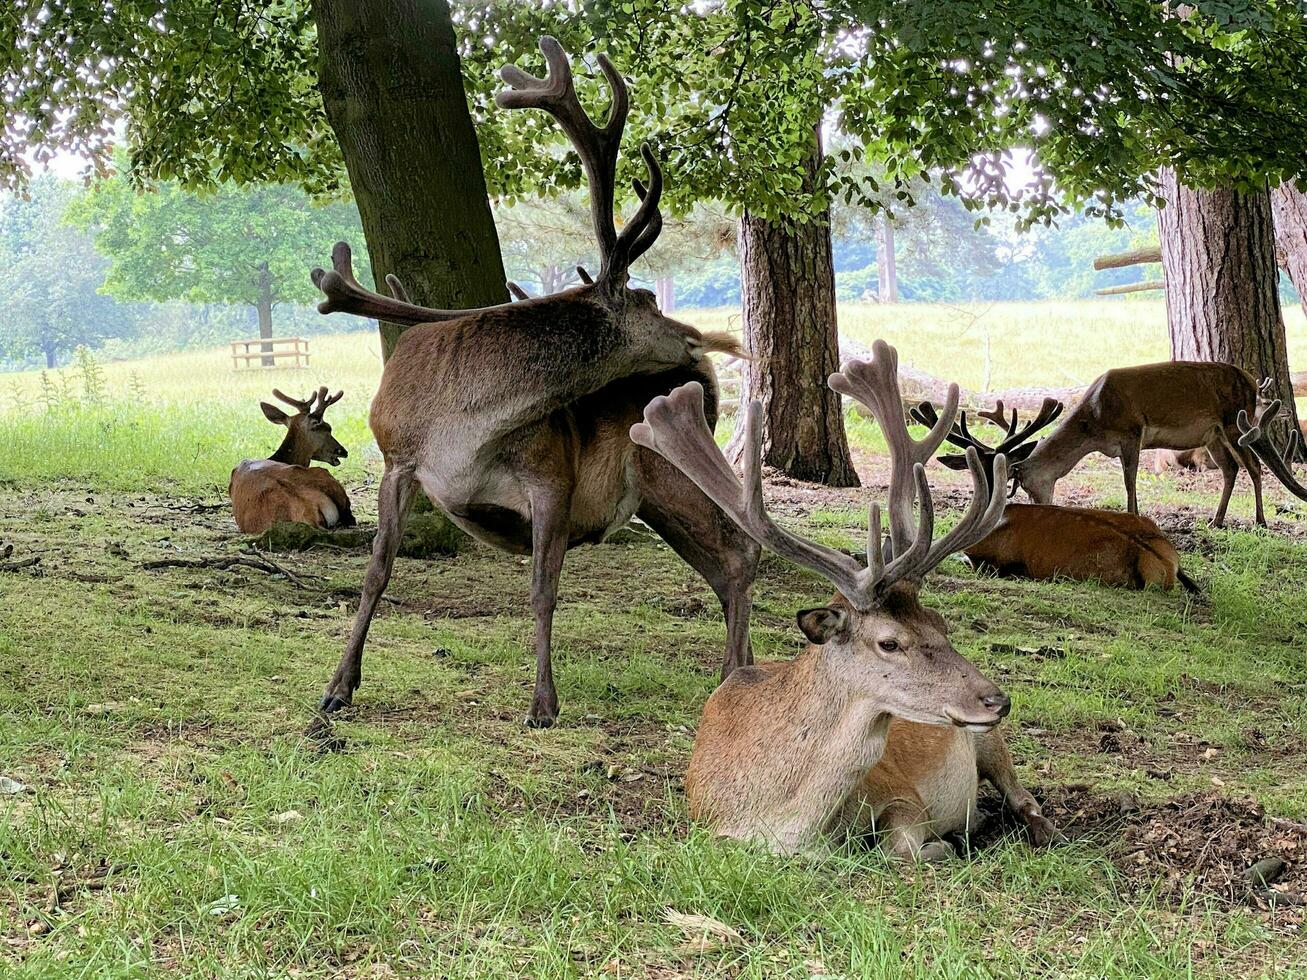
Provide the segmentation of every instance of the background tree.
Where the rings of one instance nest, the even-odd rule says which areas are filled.
[[[913,203],[912,182],[926,179],[970,209],[1003,208],[1024,228],[1077,210],[1116,221],[1134,197],[1156,202],[1155,173],[1166,164],[1192,185],[1250,188],[1296,176],[1305,168],[1300,141],[1293,135],[1307,119],[1307,96],[1296,69],[1307,52],[1304,25],[1290,5],[1262,1],[1203,6],[1183,21],[1150,0],[1064,4],[1040,0],[1000,5],[984,0],[951,3],[724,0],[675,9],[655,0],[563,6],[485,2],[464,4],[464,63],[487,154],[497,161],[491,188],[510,193],[540,181],[552,187],[574,187],[580,170],[574,157],[521,153],[521,138],[537,143],[541,134],[514,132],[490,111],[495,69],[507,60],[535,64],[534,38],[551,31],[572,51],[602,47],[637,80],[631,134],[652,139],[666,162],[669,208],[709,199],[723,201],[744,215],[794,228],[823,223],[834,197],[878,210],[890,196],[896,214]],[[823,389],[825,358],[790,359],[765,346],[799,328],[760,331],[754,353],[786,388]],[[1033,147],[1041,169],[1023,187],[1011,187],[1008,178],[1014,147]],[[827,114],[846,141],[832,159],[814,155],[813,132]],[[834,328],[823,311],[800,318],[813,329],[804,347],[831,346]],[[821,264],[819,234],[807,249],[788,249],[789,257],[813,270]],[[797,428],[798,419],[768,411],[769,430]],[[830,459],[842,452],[839,429],[828,425]],[[757,311],[782,293],[759,284]],[[879,178],[852,166],[839,173],[836,163],[868,163]],[[828,305],[819,287],[805,302]]]
[[[225,184],[210,193],[192,194],[173,181],[141,191],[120,174],[91,187],[70,207],[70,219],[94,235],[95,247],[111,260],[103,291],[121,299],[249,305],[256,311],[260,338],[274,337],[273,310],[279,303],[309,303],[318,296],[306,272],[320,257],[323,242],[359,237],[360,223],[354,208],[338,202],[315,206],[300,188],[276,184],[244,189]]]
[[[445,0],[288,0],[252,4],[205,0],[162,4],[157,0],[120,0],[108,16],[103,5],[70,0],[0,5],[0,184],[15,186],[26,180],[30,156],[40,161],[59,149],[82,154],[96,170],[107,171],[115,143],[125,143],[133,180],[175,180],[192,189],[225,183],[298,182],[315,195],[341,194],[347,174],[359,210],[376,281],[397,273],[417,302],[444,307],[475,306],[507,300],[499,249],[462,82],[449,8]],[[399,331],[383,325],[383,347],[388,354]],[[323,262],[331,244],[329,238],[318,243],[316,262]]]
[[[26,199],[15,196],[0,198],[0,323],[0,354],[17,361],[38,355],[49,369],[80,345],[93,346],[109,338],[130,336],[136,328],[136,311],[98,293],[109,262],[96,253],[89,236],[64,223],[63,214],[76,189],[49,176],[33,182]]]

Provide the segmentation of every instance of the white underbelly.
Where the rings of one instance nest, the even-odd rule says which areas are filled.
[[[965,831],[974,824],[978,786],[977,762],[973,739],[969,737],[954,738],[945,763],[924,776],[916,788],[929,817],[931,830],[936,836]]]

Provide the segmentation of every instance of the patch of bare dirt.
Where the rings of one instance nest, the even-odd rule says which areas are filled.
[[[1103,795],[1082,784],[1073,784],[1036,791],[1045,812],[1069,840],[1090,842],[1105,849],[1132,887],[1142,892],[1155,890],[1164,899],[1178,903],[1193,894],[1215,898],[1233,905],[1249,904],[1259,908],[1274,908],[1287,924],[1300,927],[1307,919],[1307,864],[1307,823],[1269,816],[1253,798],[1228,797],[1215,790],[1187,793],[1159,803],[1141,803],[1129,794]],[[972,847],[992,840],[1012,827],[995,796],[982,797],[982,810],[995,817],[971,842]],[[1268,880],[1249,874],[1255,865]]]

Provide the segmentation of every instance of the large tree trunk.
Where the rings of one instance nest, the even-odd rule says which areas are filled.
[[[1269,376],[1273,381],[1272,394],[1286,403],[1287,420],[1276,428],[1275,441],[1282,449],[1288,445],[1290,430],[1297,427],[1287,356],[1285,329],[1278,295],[1271,199],[1265,191],[1243,193],[1230,190],[1200,191],[1180,185],[1172,170],[1162,172],[1161,189],[1167,204],[1158,213],[1167,312],[1173,359],[1181,360],[1225,361],[1246,369],[1258,381]]]
[[[273,337],[273,323],[272,319],[273,297],[271,286],[271,277],[268,264],[265,260],[259,267],[259,293],[256,305],[259,327],[260,339],[269,340]],[[270,342],[260,345],[264,355],[261,362],[264,367],[275,367],[275,359],[272,355],[273,348]]]
[[[893,225],[888,215],[882,214],[877,226],[878,301],[884,303],[897,303],[899,299],[896,263],[896,257]]]
[[[487,196],[477,140],[467,105],[448,0],[311,0],[319,41],[319,84],[327,117],[339,141],[364,229],[375,283],[384,283],[385,274],[395,273],[418,304],[449,308],[473,307],[508,301],[499,244]],[[388,357],[404,327],[381,323],[383,355]]]
[[[760,399],[764,407],[763,462],[794,478],[836,486],[859,486],[844,430],[841,398],[827,386],[827,378],[840,367],[834,277],[829,221],[800,224],[770,221],[745,213],[740,222],[739,240],[746,349],[753,359],[746,364],[742,400]],[[808,162],[808,181],[813,180],[821,157],[819,148]],[[742,444],[742,425],[731,445],[731,453],[738,457]]]
[[[1286,270],[1299,296],[1300,303],[1307,314],[1307,195],[1297,189],[1290,183],[1284,183],[1271,192],[1277,257],[1278,264]]]

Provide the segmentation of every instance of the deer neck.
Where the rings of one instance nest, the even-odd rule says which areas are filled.
[[[1054,432],[1040,441],[1027,459],[1020,464],[1022,471],[1057,481],[1068,473],[1093,449],[1080,426],[1075,424],[1073,419],[1069,419]]]
[[[758,815],[769,843],[778,850],[789,852],[808,849],[834,822],[852,792],[883,754],[891,718],[881,699],[851,690],[837,658],[814,646],[795,660],[787,690],[785,728],[771,748],[777,753],[768,767],[776,780],[772,812]]]
[[[306,467],[310,464],[312,457],[310,450],[302,444],[302,440],[298,439],[293,431],[287,431],[286,435],[278,448],[269,460],[295,466]]]

